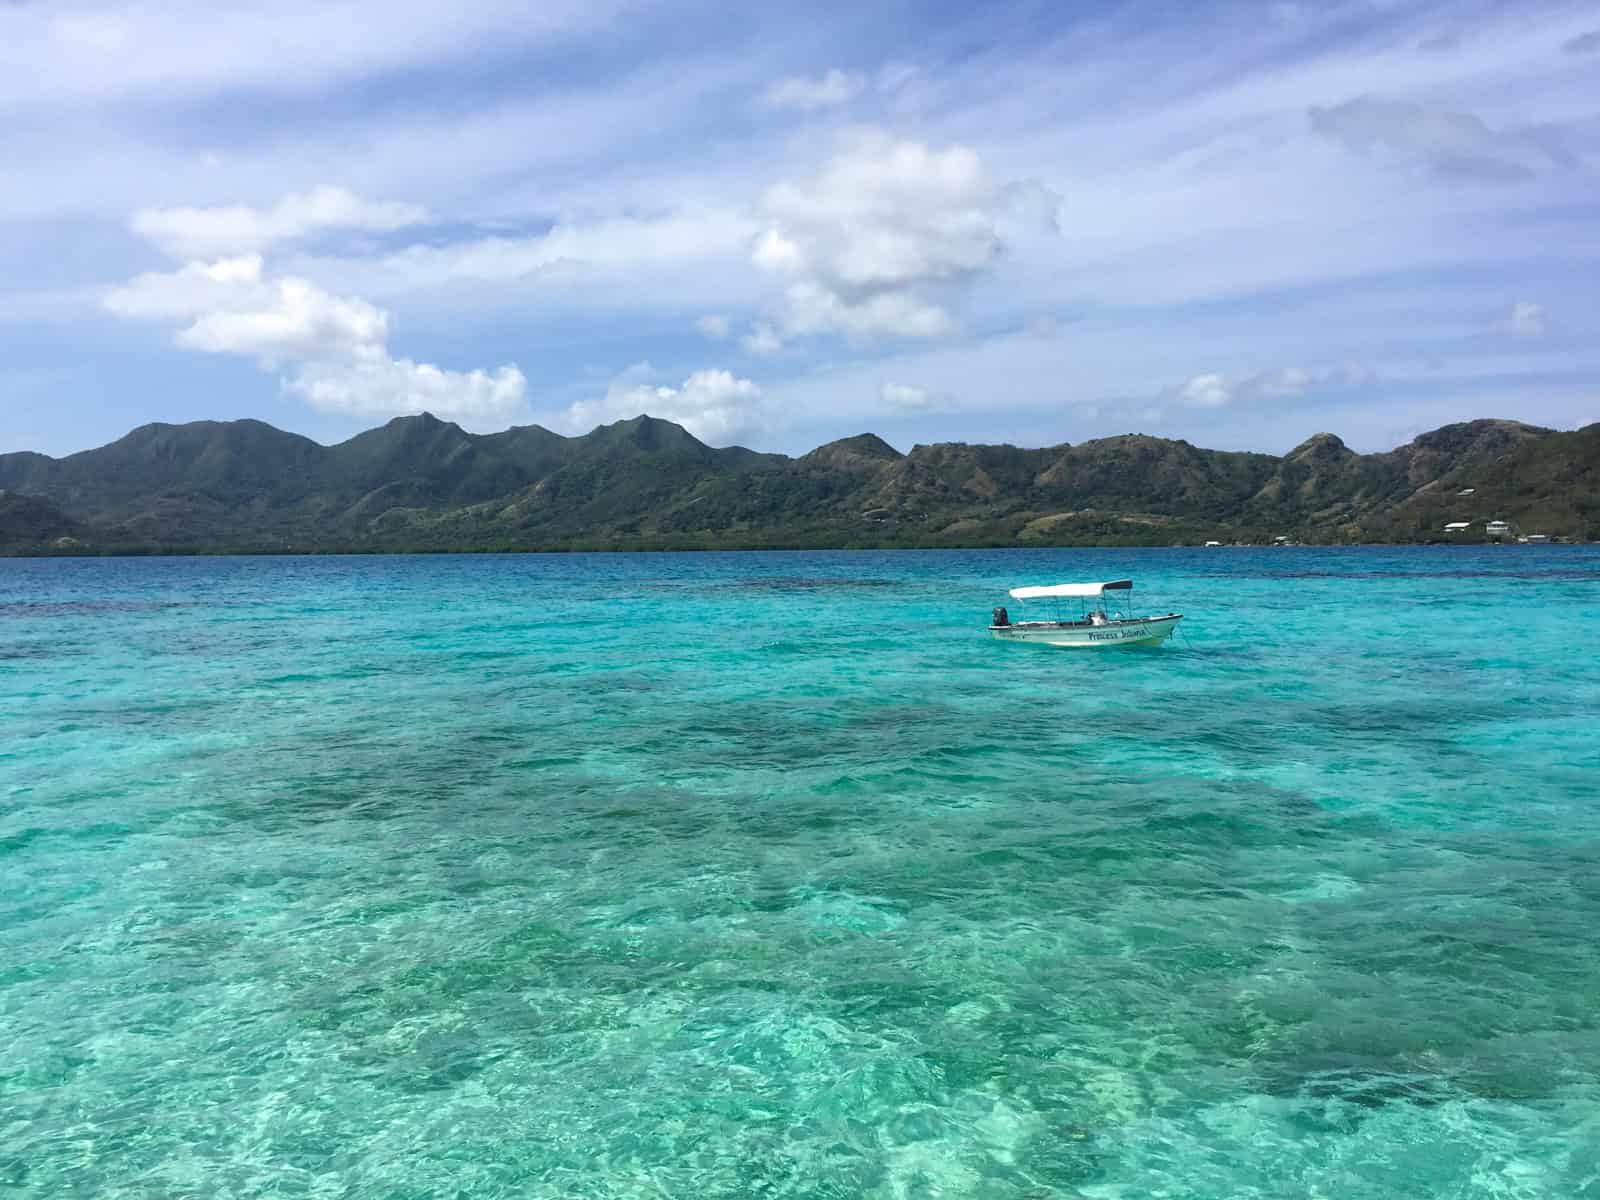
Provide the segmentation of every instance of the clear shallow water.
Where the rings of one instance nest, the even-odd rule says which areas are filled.
[[[1600,1197],[1600,552],[1551,549],[1102,551],[0,562],[0,1193],[28,1196],[361,1197]],[[1129,574],[1147,605],[1187,611],[1187,635],[1158,651],[1079,652],[991,643],[981,628],[1009,584]]]

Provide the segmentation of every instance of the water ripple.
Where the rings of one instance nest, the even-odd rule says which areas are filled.
[[[1600,554],[1587,547],[1468,550],[1094,551],[17,562],[0,584],[0,1184],[19,1195],[506,1197],[1578,1197],[1600,1181],[1600,948],[1600,665],[1570,640],[1600,617]],[[1190,619],[1187,640],[1155,654],[1076,654],[986,641],[987,612],[1015,583],[1123,576]]]

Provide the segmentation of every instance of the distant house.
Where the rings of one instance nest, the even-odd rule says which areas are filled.
[[[1485,531],[1489,537],[1508,537],[1512,532],[1510,524],[1503,520],[1496,519],[1487,521]]]
[[[1458,496],[1469,496],[1475,494],[1476,488],[1468,487],[1459,490],[1456,494]]]
[[[1545,544],[1549,543],[1551,539],[1547,534],[1535,533],[1520,539],[1522,541],[1531,544]]]
[[[1444,531],[1448,533],[1458,533],[1466,530],[1471,527],[1471,522],[1460,521],[1445,524]]]

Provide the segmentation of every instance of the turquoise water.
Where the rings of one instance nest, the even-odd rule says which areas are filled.
[[[1600,556],[1586,547],[1488,548],[0,561],[0,1195],[112,1197],[1327,1197],[1600,1197]],[[1186,611],[1186,634],[1159,650],[1074,651],[990,642],[982,629],[1009,584],[1129,575],[1142,605]]]

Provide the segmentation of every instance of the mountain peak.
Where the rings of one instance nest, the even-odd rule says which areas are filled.
[[[904,456],[876,434],[864,433],[833,441],[817,448],[802,457],[800,461],[813,464],[847,468],[898,461]]]
[[[543,440],[557,440],[565,442],[571,439],[536,423],[525,425],[514,425],[510,426],[499,434],[484,435],[490,437],[531,438]]]
[[[386,424],[386,428],[435,430],[449,428],[460,429],[454,422],[444,421],[427,411],[422,412],[394,417]]]
[[[1204,448],[1137,434],[1047,448],[957,442],[920,446],[905,456],[873,433],[838,439],[799,459],[704,445],[676,423],[642,414],[569,439],[533,426],[478,436],[426,412],[399,418],[330,447],[252,420],[146,426],[115,443],[58,460],[35,454],[0,454],[0,481],[7,520],[0,551],[76,552],[56,544],[78,522],[96,549],[394,548],[398,549],[805,546],[881,543],[922,545],[1165,544],[1226,533],[1230,539],[1293,529],[1319,540],[1430,540],[1473,504],[1567,537],[1600,537],[1592,518],[1600,428],[1560,434],[1510,420],[1450,425],[1385,454],[1356,455],[1331,433],[1312,436],[1284,457]]]
[[[682,426],[670,421],[645,414],[640,414],[634,417],[599,426],[589,435],[608,445],[629,444],[643,451],[684,450],[704,452],[710,449]]]
[[[1319,431],[1285,454],[1286,461],[1305,463],[1324,463],[1354,456],[1342,439],[1331,433]]]
[[[1450,424],[1417,436],[1409,445],[1418,450],[1454,452],[1470,446],[1510,446],[1529,439],[1546,436],[1554,432],[1550,429],[1531,425],[1516,420],[1487,418]]]

